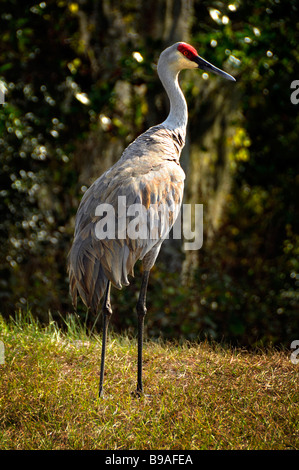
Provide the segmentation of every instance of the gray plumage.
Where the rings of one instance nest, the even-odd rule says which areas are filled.
[[[160,125],[149,129],[126,148],[118,162],[93,183],[83,196],[78,210],[75,227],[74,241],[68,258],[71,295],[75,306],[78,293],[85,304],[94,313],[98,312],[99,303],[104,293],[108,279],[116,287],[120,289],[123,285],[129,285],[128,275],[134,275],[134,266],[137,260],[143,259],[144,269],[149,271],[154,263],[159,252],[163,239],[135,239],[98,240],[95,233],[95,227],[99,217],[95,216],[96,207],[102,203],[107,203],[113,206],[117,215],[118,196],[126,196],[127,209],[130,204],[140,203],[147,208],[151,205],[167,204],[170,209],[175,205],[181,205],[183,194],[185,174],[179,163],[180,154],[184,144],[184,138],[179,131],[172,131]],[[170,230],[175,221],[176,215],[169,211],[170,218],[168,224]]]

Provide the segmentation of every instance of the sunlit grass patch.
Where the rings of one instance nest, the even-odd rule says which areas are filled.
[[[43,327],[29,315],[9,322],[1,321],[1,339],[5,346],[5,362],[0,367],[0,449],[7,449],[294,449],[298,448],[298,365],[292,364],[286,352],[274,350],[249,352],[206,342],[199,344],[146,341],[144,349],[144,378],[145,396],[138,399],[131,394],[136,388],[137,360],[137,343],[135,338],[110,334],[107,350],[104,399],[97,398],[100,365],[101,339],[99,335],[90,335],[72,318],[63,333],[53,321]]]

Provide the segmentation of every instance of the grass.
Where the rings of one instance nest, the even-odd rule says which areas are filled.
[[[96,335],[89,335],[73,320],[67,322],[67,331],[62,332],[53,321],[43,328],[30,316],[7,322],[0,318],[0,337],[5,347],[5,362],[0,367],[0,449],[145,449],[152,450],[169,449],[178,450],[213,449],[298,449],[298,365],[291,364],[288,352],[271,350],[254,353],[206,343],[181,345],[172,343],[147,341],[144,350],[144,387],[149,395],[138,399],[130,395],[136,386],[137,341],[124,336],[110,335],[107,352],[104,400],[97,399],[100,362],[101,338]]]

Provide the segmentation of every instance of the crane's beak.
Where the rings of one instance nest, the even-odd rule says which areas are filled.
[[[236,79],[234,77],[218,68],[213,65],[199,56],[198,56],[193,60],[198,64],[198,68],[208,72],[212,72],[227,79],[232,81],[236,81]]]

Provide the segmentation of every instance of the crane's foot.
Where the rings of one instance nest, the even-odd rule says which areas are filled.
[[[104,393],[102,390],[98,395],[96,399],[100,404],[103,400],[106,400],[112,398],[112,395],[110,394],[104,394]]]
[[[136,389],[135,391],[131,392],[132,397],[137,398],[142,398],[140,397],[144,396],[144,392],[141,390]]]
[[[135,391],[131,392],[131,396],[134,398],[151,398],[151,395],[149,394],[145,394],[144,391],[137,388]]]

